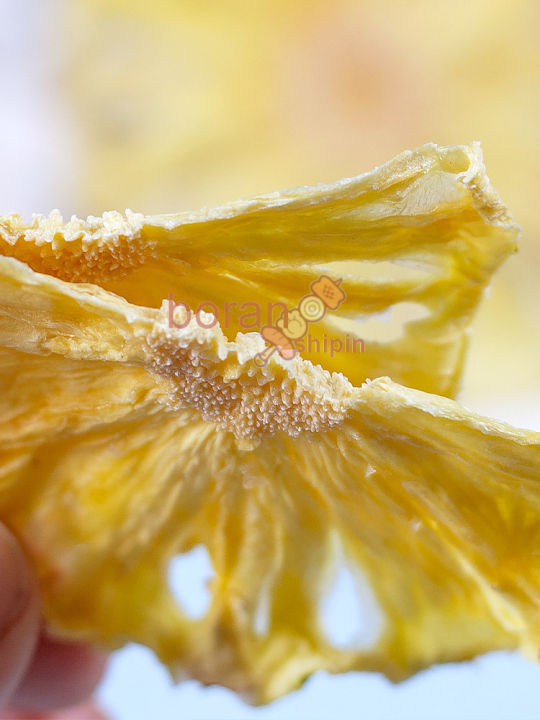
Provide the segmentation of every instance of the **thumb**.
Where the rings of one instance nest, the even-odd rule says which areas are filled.
[[[13,536],[1,522],[0,525],[0,709],[5,705],[21,680],[31,660],[37,641],[40,625],[40,611],[37,584],[31,572],[21,549]]]

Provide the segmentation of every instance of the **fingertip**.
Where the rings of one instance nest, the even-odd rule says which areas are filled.
[[[29,666],[38,639],[40,624],[40,609],[37,585],[23,552],[13,535],[4,525],[0,523],[0,696],[0,709],[8,701]]]
[[[15,706],[30,710],[47,712],[78,705],[89,698],[100,680],[106,665],[107,655],[85,644],[55,640],[43,634],[39,640],[34,657],[21,684],[12,698],[12,702]]]
[[[89,702],[66,710],[61,710],[52,714],[20,709],[11,707],[0,712],[0,720],[108,720],[108,716],[93,702]]]

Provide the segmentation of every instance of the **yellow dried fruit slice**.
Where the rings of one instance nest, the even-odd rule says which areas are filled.
[[[269,313],[275,323],[283,305],[293,309],[322,273],[341,279],[348,298],[336,312],[328,312],[322,321],[311,324],[302,357],[333,371],[343,372],[355,385],[382,374],[411,387],[454,397],[467,343],[467,332],[478,303],[494,271],[515,247],[518,230],[487,179],[479,145],[443,147],[428,144],[415,151],[408,151],[371,172],[335,183],[274,193],[202,211],[157,216],[111,213],[84,222],[75,218],[64,224],[59,214],[37,218],[28,226],[17,215],[0,218],[0,252],[28,263],[33,269],[68,281],[96,283],[138,305],[157,308],[170,295],[195,311],[200,307],[215,313],[228,339],[234,339],[238,331],[257,330],[268,322]],[[380,334],[365,337],[366,319],[386,312],[398,315],[401,309],[419,311],[386,340]],[[363,353],[346,351],[347,335],[365,340]],[[340,339],[344,350],[331,355],[324,339]]]
[[[152,647],[174,674],[226,685],[256,703],[267,702],[297,687],[314,670],[377,669],[396,681],[434,662],[463,659],[491,649],[519,647],[534,654],[540,640],[537,613],[540,577],[536,543],[540,472],[540,435],[481,418],[448,399],[395,383],[400,374],[449,391],[460,366],[451,351],[456,342],[461,357],[467,325],[490,274],[513,247],[516,229],[487,183],[477,149],[424,147],[369,174],[331,186],[277,194],[198,214],[144,218],[132,214],[63,224],[54,216],[26,226],[14,216],[1,220],[0,295],[0,516],[24,543],[38,570],[48,625],[58,636],[84,639],[113,648],[134,640]],[[218,325],[206,328],[194,318],[183,328],[171,326],[167,301],[157,308],[160,290],[187,266],[175,290],[190,303],[208,291],[238,288],[245,272],[256,298],[275,280],[288,304],[308,292],[299,279],[318,282],[322,263],[405,258],[424,263],[437,275],[406,286],[424,300],[432,316],[403,340],[374,346],[370,368],[391,374],[355,387],[350,378],[297,357],[287,362],[274,353],[262,368],[253,359],[266,345],[258,333],[240,333],[231,341]],[[371,588],[376,623],[368,621],[368,636],[342,646],[325,625],[323,607],[336,563]],[[212,561],[211,603],[204,617],[194,619],[178,604],[166,580],[170,560],[202,544]],[[343,278],[347,304],[366,314],[374,309],[358,289],[375,287],[354,267]],[[382,282],[378,302],[393,305],[405,286],[393,278]],[[408,347],[401,364],[394,348]],[[346,375],[365,375],[351,364]]]

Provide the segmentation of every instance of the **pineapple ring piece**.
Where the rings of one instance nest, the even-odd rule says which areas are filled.
[[[296,688],[314,671],[375,670],[397,681],[435,662],[464,659],[492,649],[518,647],[535,656],[539,641],[540,560],[536,545],[540,500],[540,435],[476,416],[451,399],[406,387],[385,376],[356,387],[348,377],[298,358],[287,362],[274,354],[261,369],[252,360],[265,346],[258,332],[228,338],[218,324],[205,328],[193,318],[184,328],[170,327],[167,301],[157,308],[141,300],[153,288],[141,272],[146,266],[153,281],[185,263],[204,280],[209,256],[232,268],[234,232],[238,231],[237,253],[247,273],[264,251],[268,264],[252,271],[253,288],[279,276],[271,262],[285,262],[285,241],[280,236],[287,222],[314,234],[310,243],[302,232],[290,278],[319,276],[310,259],[323,262],[325,231],[345,223],[328,250],[331,259],[352,260],[390,248],[397,257],[411,246],[427,258],[436,244],[442,257],[438,306],[449,303],[428,331],[419,330],[419,365],[427,343],[459,342],[487,277],[512,247],[516,231],[482,175],[476,150],[453,149],[451,168],[469,159],[475,170],[441,171],[450,150],[426,146],[368,175],[330,187],[273,196],[199,215],[150,218],[111,216],[63,225],[54,216],[24,228],[17,218],[2,219],[4,247],[14,257],[0,256],[0,516],[25,545],[37,568],[49,630],[60,637],[83,639],[112,649],[134,640],[153,648],[177,679],[188,676],[230,687],[253,703],[266,703]],[[342,646],[325,628],[323,605],[337,562],[344,562],[360,584],[366,580],[373,594],[373,618],[367,620],[368,636]],[[179,605],[167,583],[167,570],[173,558],[201,545],[207,549],[214,571],[207,612],[197,619]],[[396,208],[385,200],[390,169],[403,199],[401,229]],[[378,369],[385,365],[383,349],[378,347]],[[436,384],[443,377],[433,355]],[[187,290],[197,283],[185,273]],[[347,196],[347,213],[337,198]],[[351,195],[359,200],[359,221]],[[421,177],[432,178],[421,192]],[[257,250],[241,242],[249,236]],[[271,215],[278,237],[271,236]],[[301,263],[301,246],[309,259]]]
[[[515,249],[518,229],[487,179],[479,145],[440,147],[430,144],[413,151],[406,151],[374,171],[329,185],[296,188],[197,212],[145,217],[128,211],[125,215],[113,212],[83,222],[75,218],[64,224],[58,213],[25,223],[17,216],[0,217],[0,254],[16,257],[37,271],[72,282],[95,283],[137,305],[158,308],[165,297],[216,313],[223,331],[233,341],[238,331],[259,330],[264,325],[274,325],[284,306],[292,310],[322,274],[341,279],[347,298],[336,312],[327,312],[322,321],[310,324],[311,343],[307,343],[301,356],[329,370],[343,373],[357,386],[367,379],[387,375],[402,384],[454,398],[458,386],[472,317],[496,267]],[[367,319],[386,313],[398,315],[417,309],[421,315],[404,322],[400,333],[388,340],[376,333],[366,340],[366,353],[324,352],[324,337],[365,336]],[[273,317],[267,315],[275,305]]]

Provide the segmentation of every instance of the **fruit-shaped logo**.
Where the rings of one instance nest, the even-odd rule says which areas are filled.
[[[309,322],[319,322],[324,316],[326,311],[326,307],[323,301],[315,295],[306,295],[299,303],[298,309],[302,316]]]
[[[347,296],[340,286],[341,279],[335,281],[323,274],[319,279],[311,284],[312,294],[304,296],[297,307],[283,314],[278,320],[275,326],[266,326],[260,331],[263,337],[270,345],[254,357],[254,363],[260,367],[266,364],[273,353],[277,350],[281,357],[287,360],[291,359],[298,353],[293,341],[303,338],[307,331],[309,322],[317,322],[324,318],[327,308],[335,310]]]
[[[332,310],[336,310],[346,297],[345,292],[340,288],[341,279],[334,281],[326,275],[322,275],[319,279],[311,284],[310,288],[313,294],[319,298],[324,303],[326,307]]]
[[[308,325],[299,308],[296,308],[283,314],[277,321],[276,325],[288,339],[299,339],[303,337],[307,331]]]

